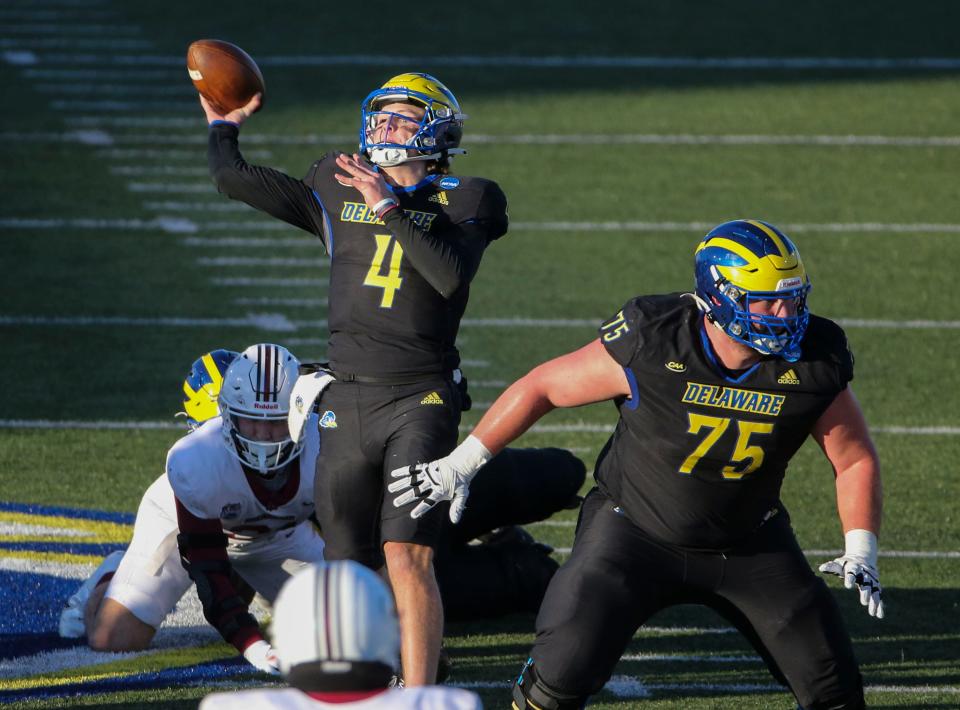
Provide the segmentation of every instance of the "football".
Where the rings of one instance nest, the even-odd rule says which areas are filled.
[[[226,41],[211,39],[202,39],[194,42],[189,46],[187,53],[187,65],[188,73],[194,85],[201,95],[223,114],[242,107],[257,93],[265,94],[265,87],[262,75],[254,60],[241,48]]]

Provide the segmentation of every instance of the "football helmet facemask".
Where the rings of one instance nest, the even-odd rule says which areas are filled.
[[[381,167],[389,167],[412,161],[440,160],[455,154],[466,153],[459,146],[462,136],[462,125],[467,116],[462,113],[459,103],[451,91],[435,78],[424,73],[404,73],[391,78],[381,87],[370,93],[363,101],[361,107],[360,152],[368,157],[371,162]],[[420,120],[413,135],[404,143],[376,142],[374,134],[382,124],[393,122],[414,122],[409,116],[382,110],[385,106],[397,103],[407,103],[424,109],[424,115]]]
[[[343,560],[309,565],[295,574],[284,585],[275,602],[272,630],[282,670],[293,687],[325,674],[379,677],[385,688],[399,661],[399,627],[392,596],[384,581],[373,571],[354,561]]]
[[[788,237],[772,225],[756,220],[737,220],[718,225],[704,237],[695,252],[695,272],[696,296],[708,319],[723,330],[728,336],[751,347],[761,353],[778,356],[793,363],[801,356],[800,345],[809,321],[806,299],[811,286],[797,249]],[[759,301],[783,300],[789,303],[786,316],[752,312],[751,305]]]
[[[183,383],[183,403],[189,429],[194,430],[203,422],[219,415],[218,397],[220,392],[224,374],[231,363],[240,355],[236,352],[224,349],[217,349],[203,355],[192,363],[190,370]]]
[[[303,435],[297,442],[291,439],[286,425],[290,404],[290,395],[298,376],[299,361],[284,347],[271,344],[257,344],[249,347],[233,361],[225,373],[218,403],[222,414],[222,432],[225,446],[241,463],[265,476],[295,460],[303,448]],[[263,441],[241,435],[242,419],[257,421],[282,422],[284,426],[275,428],[283,433],[274,440]]]

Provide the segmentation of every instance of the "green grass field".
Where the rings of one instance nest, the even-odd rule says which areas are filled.
[[[183,433],[173,421],[186,368],[203,351],[270,340],[286,344],[302,359],[323,358],[325,307],[283,301],[327,298],[321,250],[312,237],[221,199],[205,174],[205,126],[181,60],[190,40],[214,36],[239,43],[260,61],[268,87],[266,108],[243,127],[241,146],[252,160],[301,175],[321,152],[354,145],[361,97],[393,74],[409,70],[433,72],[456,92],[470,118],[456,172],[494,178],[508,195],[513,229],[488,251],[472,292],[460,343],[475,403],[490,403],[505,385],[538,363],[589,341],[600,323],[634,294],[691,288],[693,247],[710,225],[738,217],[762,218],[783,227],[797,242],[814,285],[811,309],[845,324],[857,361],[855,387],[883,458],[886,501],[880,565],[889,617],[878,623],[834,584],[856,644],[871,707],[954,708],[960,705],[960,543],[955,463],[960,457],[958,326],[952,295],[960,256],[960,97],[955,29],[960,9],[934,0],[912,2],[616,2],[586,9],[579,2],[466,4],[461,7],[375,3],[331,7],[295,0],[280,4],[122,3],[115,0],[7,0],[0,8],[0,79],[6,99],[0,118],[1,349],[10,372],[0,397],[0,502],[133,513],[146,486],[162,471],[166,449]],[[597,708],[793,708],[744,641],[705,610],[683,607],[664,612],[636,636],[616,672],[623,682],[595,698]],[[0,700],[18,707],[192,708],[215,682],[123,686],[125,676],[230,657],[224,643],[35,675],[27,661],[30,635],[52,634],[49,614],[31,628],[0,624]],[[446,641],[455,662],[453,682],[478,688],[488,708],[506,707],[507,690],[532,641],[533,617],[514,617],[493,623],[450,625]],[[814,564],[841,545],[829,467],[815,446],[806,446],[792,464],[783,493],[800,540]],[[591,467],[617,414],[610,404],[552,414],[520,443],[571,447]],[[0,607],[29,617],[33,576],[14,572],[12,550],[33,550],[0,509],[0,573],[9,587]],[[530,531],[561,550],[571,545],[574,511]],[[81,686],[99,674],[122,679],[107,692]],[[294,266],[224,259],[300,259]],[[765,61],[783,57],[808,59],[807,64]],[[479,406],[463,420],[473,425],[483,411]]]

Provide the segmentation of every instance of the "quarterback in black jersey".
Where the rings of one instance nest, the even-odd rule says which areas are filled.
[[[596,486],[583,503],[571,556],[551,581],[537,619],[537,639],[513,691],[513,708],[555,710],[580,707],[605,684],[636,629],[663,607],[686,603],[705,604],[725,617],[749,639],[776,678],[791,690],[802,708],[864,708],[862,682],[852,645],[837,606],[825,583],[812,572],[793,534],[779,491],[789,461],[809,435],[819,444],[834,469],[839,517],[845,534],[846,553],[819,569],[842,578],[847,589],[856,587],[871,616],[884,617],[877,567],[877,543],[882,503],[878,458],[851,387],[853,360],[840,326],[807,311],[808,278],[794,244],[774,226],[751,219],[721,224],[706,235],[695,254],[695,293],[637,297],[601,326],[597,341],[538,367],[514,384],[496,401],[464,443],[442,460],[393,472],[396,504],[419,503],[413,514],[430,509],[438,500],[453,500],[452,511],[461,509],[478,462],[497,452],[550,410],[612,399],[621,416],[595,467]]]
[[[449,175],[449,159],[458,152],[465,116],[452,92],[429,74],[407,73],[391,78],[362,102],[359,152],[352,155],[330,153],[313,163],[303,180],[245,162],[238,148],[239,127],[259,106],[259,95],[244,107],[223,116],[200,97],[210,126],[209,166],[218,190],[318,236],[330,257],[328,360],[336,381],[325,390],[319,403],[323,443],[317,465],[316,510],[325,536],[327,559],[355,559],[375,569],[385,564],[396,596],[402,633],[402,654],[405,682],[410,686],[433,683],[442,632],[442,610],[432,560],[444,513],[439,511],[418,521],[392,505],[386,493],[386,472],[412,461],[428,461],[448,453],[456,444],[465,394],[455,342],[472,281],[487,245],[507,232],[506,199],[497,184],[485,179]]]

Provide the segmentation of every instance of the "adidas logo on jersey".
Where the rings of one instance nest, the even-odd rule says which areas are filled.
[[[444,401],[436,391],[429,394],[421,400],[420,405],[443,405]]]
[[[777,380],[779,384],[784,384],[797,385],[801,383],[795,372],[792,368],[791,368],[780,376]]]
[[[445,192],[442,191],[430,196],[429,196],[427,201],[437,203],[444,206],[449,205],[449,201],[447,197]]]

